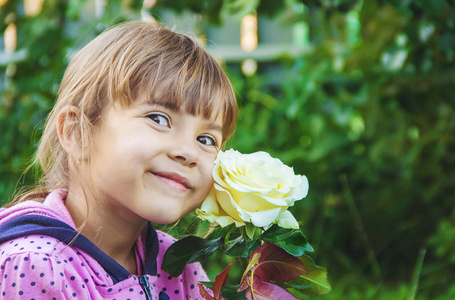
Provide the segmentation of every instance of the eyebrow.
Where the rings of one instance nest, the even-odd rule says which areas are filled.
[[[222,130],[221,126],[218,125],[210,122],[207,127],[207,129],[218,131],[221,133],[222,133]]]
[[[149,100],[144,102],[144,104],[151,105],[156,105],[161,106],[175,112],[178,112],[180,109],[177,105],[176,103],[171,103],[168,101],[163,101],[151,100],[151,99]]]

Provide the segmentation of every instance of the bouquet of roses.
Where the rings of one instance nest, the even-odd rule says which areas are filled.
[[[310,257],[305,254],[314,250],[300,229],[297,221],[288,210],[297,201],[305,197],[308,192],[308,182],[305,176],[295,175],[293,169],[283,164],[280,160],[273,158],[266,152],[258,152],[250,154],[242,154],[232,149],[218,154],[213,171],[214,187],[197,212],[198,217],[217,225],[206,239],[194,236],[188,236],[174,243],[165,254],[162,268],[173,276],[180,275],[186,264],[197,261],[206,261],[214,252],[219,250],[237,259],[217,275],[214,282],[198,283],[203,298],[211,300],[244,298],[260,300],[265,299],[301,299],[305,295],[317,295],[328,293],[331,289],[325,269],[315,265]],[[229,271],[235,262],[243,266],[243,275],[237,285],[226,284]]]

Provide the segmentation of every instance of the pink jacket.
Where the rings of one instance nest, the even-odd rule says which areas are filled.
[[[132,275],[83,236],[76,236],[75,226],[64,204],[66,190],[56,190],[49,195],[43,203],[32,201],[23,202],[7,209],[0,207],[0,299],[160,299],[201,299],[197,285],[197,281],[209,281],[200,264],[188,264],[181,275],[175,278],[160,269],[165,251],[175,240],[168,234],[154,230],[150,223],[136,242],[136,253],[138,269],[142,269],[142,274]]]

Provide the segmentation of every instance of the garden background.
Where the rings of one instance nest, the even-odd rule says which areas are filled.
[[[205,0],[140,1],[58,0],[0,0],[0,128],[0,205],[9,200],[16,186],[34,183],[34,172],[23,173],[36,148],[46,116],[55,101],[59,83],[69,60],[79,48],[107,27],[131,18],[151,17],[195,33],[219,59],[234,84],[240,109],[239,121],[235,134],[227,145],[245,153],[264,150],[293,167],[297,173],[306,175],[310,183],[310,194],[291,209],[316,251],[313,257],[318,264],[327,267],[333,291],[325,295],[307,299],[455,299],[455,10],[454,1],[436,0]],[[224,256],[220,255],[204,264],[212,279],[227,263]],[[175,233],[198,231],[198,223],[193,215],[171,229]],[[283,35],[283,41],[265,43],[268,38]],[[230,45],[222,45],[231,38]]]

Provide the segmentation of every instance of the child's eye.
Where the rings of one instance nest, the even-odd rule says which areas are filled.
[[[214,138],[210,136],[205,135],[197,137],[197,141],[204,145],[213,146],[217,147],[216,146],[218,145],[215,138]]]
[[[170,123],[169,118],[166,116],[162,114],[152,113],[154,114],[148,114],[150,115],[146,116],[154,122],[162,126],[169,127]]]

